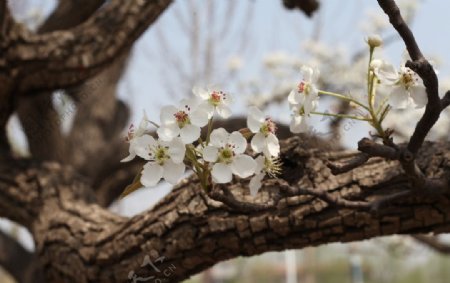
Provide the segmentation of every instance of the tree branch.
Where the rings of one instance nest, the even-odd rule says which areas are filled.
[[[184,181],[152,209],[129,219],[120,217],[90,202],[89,185],[69,169],[55,164],[13,160],[0,166],[0,215],[13,218],[29,228],[35,238],[37,254],[48,282],[65,282],[69,281],[86,282],[122,282],[135,275],[140,277],[165,276],[162,270],[172,270],[167,276],[168,281],[180,281],[220,261],[241,255],[250,256],[265,252],[318,245],[331,242],[345,242],[365,239],[381,235],[436,232],[440,233],[450,231],[450,211],[448,193],[436,197],[398,198],[384,206],[376,215],[355,205],[347,204],[369,203],[403,191],[408,182],[402,175],[402,169],[397,162],[377,159],[350,172],[334,177],[326,166],[329,155],[339,156],[338,152],[324,152],[304,143],[303,139],[296,137],[282,142],[283,173],[279,185],[272,179],[266,180],[256,199],[250,198],[245,180],[238,180],[226,188],[239,203],[267,204],[274,200],[275,196],[281,195],[276,208],[261,209],[257,212],[250,210],[245,213],[210,199],[194,177]],[[449,161],[450,144],[430,143],[418,153],[418,163],[430,175],[439,177],[450,172]],[[144,264],[146,256],[154,263],[159,259],[164,258],[155,265],[160,272]],[[282,191],[285,186],[302,194],[288,196]]]
[[[21,96],[18,103],[17,112],[27,138],[31,155],[36,159],[45,160],[53,160],[62,162],[66,162],[66,143],[61,131],[61,119],[55,110],[53,105],[51,92],[42,92]],[[58,5],[54,11],[38,29],[40,34],[57,30],[71,28],[83,22],[97,10],[104,2],[104,0],[77,1],[71,0],[69,1],[59,1]]]
[[[283,0],[283,2],[284,6],[288,9],[293,9],[297,8],[304,12],[308,17],[311,17],[315,11],[320,7],[319,2],[316,0]]]
[[[39,26],[38,32],[42,34],[43,33],[55,31],[59,30],[70,29],[77,26],[85,21],[97,10],[105,3],[105,0],[66,0],[64,1],[59,1],[58,5],[52,13],[40,27]]]
[[[108,66],[119,56],[125,53],[139,36],[152,24],[172,1],[168,0],[143,1],[137,0],[131,0],[124,3],[119,0],[112,0],[85,22],[72,29],[37,35],[31,33],[15,26],[15,35],[0,58],[0,72],[7,70],[12,66],[17,70],[14,77],[20,91],[51,90],[74,86],[95,75]]]
[[[422,244],[423,244],[436,251],[443,254],[450,254],[450,245],[447,244],[442,242],[435,236],[429,236],[423,235],[417,234],[419,235],[413,235],[412,237],[417,241]]]
[[[414,156],[422,145],[426,136],[437,120],[438,120],[442,107],[441,101],[439,97],[438,82],[437,76],[432,66],[424,57],[418,45],[412,32],[402,17],[399,9],[394,0],[378,0],[379,5],[388,16],[391,24],[397,31],[402,38],[405,44],[412,61],[407,62],[406,66],[415,71],[422,79],[426,89],[428,100],[424,114],[417,124],[414,132],[410,139],[407,148]]]
[[[13,89],[13,81],[8,75],[4,74],[0,71],[0,142],[0,156],[10,154],[10,147],[6,131],[6,126],[9,120],[10,115],[13,113],[14,105],[13,98],[11,94],[11,90]],[[7,0],[0,0],[0,54],[4,54],[3,53],[6,47],[9,43],[9,38],[12,21],[12,17],[9,10]],[[0,57],[0,65],[6,61]]]
[[[116,140],[120,140],[123,146],[123,139],[120,135],[129,119],[129,109],[125,104],[117,99],[116,91],[117,85],[125,69],[128,57],[128,53],[116,60],[115,64],[81,86],[70,91],[70,95],[76,99],[77,109],[72,128],[67,138],[69,146],[68,156],[71,164],[84,176],[95,179],[105,165],[118,164],[120,159],[117,153]],[[112,157],[115,161],[110,161]],[[114,147],[113,151],[110,147]]]
[[[21,283],[30,282],[28,283],[37,282],[44,282],[41,274],[38,269],[37,260],[34,254],[28,251],[20,244],[14,239],[10,236],[6,234],[2,231],[0,231],[0,264],[17,282]]]
[[[7,0],[0,0],[0,42],[3,41],[7,35],[8,26],[9,26],[11,19],[10,10],[9,12],[8,4]],[[2,46],[1,43],[0,44],[0,46]]]

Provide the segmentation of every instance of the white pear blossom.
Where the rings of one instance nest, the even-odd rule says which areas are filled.
[[[249,114],[247,118],[247,125],[251,132],[255,134],[251,141],[251,146],[253,150],[257,153],[263,152],[267,156],[278,156],[280,151],[280,147],[278,139],[275,135],[276,129],[276,125],[270,118],[266,118],[264,115],[257,107],[254,106],[249,108]]]
[[[371,67],[374,73],[382,84],[390,85],[392,88],[389,94],[389,104],[396,109],[403,109],[410,105],[413,101],[417,108],[425,107],[427,101],[426,90],[420,77],[412,70],[406,66],[402,65],[398,71],[392,65],[381,60],[373,60],[371,63]]]
[[[208,114],[204,108],[198,106],[199,102],[193,99],[181,101],[181,107],[169,106],[163,107],[160,114],[161,124],[157,131],[159,138],[164,141],[169,141],[176,137],[180,136],[183,143],[188,144],[193,142],[199,138],[201,133],[201,127],[205,126],[208,122]]]
[[[299,105],[294,105],[291,107],[293,112],[291,116],[290,129],[291,133],[304,133],[308,131],[308,127],[307,120],[309,119],[309,115],[305,114],[304,107],[303,107]]]
[[[272,177],[275,177],[280,174],[281,170],[281,165],[279,159],[272,157],[268,157],[260,155],[255,159],[256,163],[255,176],[253,176],[249,183],[250,193],[253,197],[257,194],[262,185],[262,181],[266,174]]]
[[[154,138],[148,135],[144,135],[147,144],[145,153],[139,156],[150,161],[144,165],[141,176],[141,183],[145,186],[149,187],[154,186],[163,178],[168,182],[172,184],[176,184],[185,172],[185,164],[183,163],[186,149],[180,138],[175,138],[169,142],[154,139]]]
[[[318,102],[319,96],[318,90],[315,84],[318,81],[319,71],[307,66],[302,66],[301,71],[303,77],[302,81],[298,84],[297,88],[291,91],[288,97],[288,101],[291,107],[296,106],[296,107],[300,106],[303,110],[306,115],[309,115],[311,111],[314,111],[317,106]]]
[[[243,61],[241,57],[237,55],[232,55],[228,60],[227,64],[227,68],[232,72],[238,71],[238,70],[242,69],[243,65]]]
[[[214,182],[219,183],[226,183],[232,181],[232,174],[236,175],[242,178],[248,177],[254,174],[256,166],[256,163],[254,159],[244,153],[247,146],[247,141],[240,132],[236,131],[230,134],[223,127],[212,131],[210,138],[210,142],[203,150],[203,159],[207,162],[213,163],[211,174]]]
[[[233,100],[230,95],[218,90],[211,90],[205,89],[198,87],[193,87],[192,91],[196,97],[200,98],[202,101],[199,107],[205,109],[208,114],[208,118],[211,118],[216,111],[222,118],[226,119],[230,117],[232,112],[229,106]]]
[[[130,161],[134,159],[138,153],[144,151],[145,143],[145,139],[142,138],[148,129],[149,120],[144,110],[144,115],[142,119],[139,124],[138,128],[136,130],[133,124],[130,125],[127,135],[126,140],[129,144],[129,155],[125,158],[120,161],[122,162],[126,162]]]

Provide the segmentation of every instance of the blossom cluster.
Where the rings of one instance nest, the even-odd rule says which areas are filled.
[[[231,182],[234,176],[241,178],[251,178],[249,185],[251,194],[255,196],[261,186],[262,179],[267,175],[275,177],[280,173],[281,167],[279,159],[280,149],[279,141],[275,134],[277,127],[273,120],[265,116],[261,110],[254,106],[249,108],[247,120],[247,128],[230,133],[223,128],[213,129],[213,120],[216,115],[224,119],[230,118],[232,97],[223,91],[193,87],[193,98],[181,100],[179,104],[163,107],[160,116],[160,124],[150,121],[145,114],[137,129],[131,126],[127,138],[129,145],[129,156],[121,161],[129,161],[138,156],[147,161],[140,175],[140,184],[149,187],[157,185],[163,179],[172,184],[176,184],[189,168],[196,174],[206,191],[215,183],[222,184]],[[348,95],[322,90],[318,88],[319,70],[306,66],[301,66],[302,79],[287,97],[291,113],[290,129],[292,133],[302,133],[308,130],[308,120],[311,115],[322,115],[353,119],[368,122],[377,132],[378,136],[387,142],[392,131],[383,130],[382,123],[391,108],[404,109],[412,105],[419,109],[427,104],[427,97],[423,83],[418,75],[404,64],[397,70],[390,64],[380,59],[373,59],[374,50],[383,44],[379,36],[368,37],[369,53],[369,62],[367,66],[367,93],[363,95]],[[319,98],[324,95],[334,97],[345,101],[354,107],[362,109],[356,114],[347,114],[324,112],[318,112]],[[156,134],[151,135],[149,129],[150,124],[156,127]],[[253,153],[249,153],[248,146]],[[250,148],[248,142],[251,138]]]
[[[184,174],[187,168],[192,169],[197,175],[204,188],[208,189],[213,183],[221,184],[231,182],[234,175],[244,179],[253,176],[249,184],[251,194],[255,195],[261,186],[261,181],[266,174],[273,176],[279,173],[280,167],[278,159],[280,152],[280,147],[278,139],[275,134],[277,128],[272,119],[267,117],[256,107],[250,107],[247,123],[248,130],[228,132],[223,128],[213,129],[213,119],[216,115],[223,119],[230,117],[232,97],[228,94],[219,90],[212,90],[196,87],[192,90],[195,97],[183,100],[176,106],[171,105],[162,108],[160,115],[160,124],[150,121],[145,114],[137,129],[131,126],[127,136],[129,144],[129,155],[121,161],[125,162],[130,161],[137,156],[147,161],[140,175],[140,183],[147,187],[155,186],[163,179],[172,184],[176,184]],[[253,152],[252,156],[247,153],[247,138],[251,137],[250,146]],[[152,135],[149,128],[153,124],[156,128],[156,138]],[[206,136],[202,136],[202,128],[206,129]]]
[[[364,95],[355,94],[357,95],[341,94],[328,91],[320,90],[318,86],[318,81],[320,73],[318,70],[308,66],[302,66],[301,71],[302,78],[296,88],[291,91],[288,97],[288,101],[292,112],[291,117],[290,130],[294,133],[301,133],[309,131],[307,121],[311,115],[322,115],[353,119],[367,122],[377,130],[377,134],[384,139],[388,138],[386,131],[383,130],[382,123],[391,109],[406,109],[412,106],[416,108],[423,108],[427,103],[427,97],[424,85],[420,77],[411,69],[403,63],[398,70],[391,64],[383,60],[373,58],[374,50],[382,45],[382,39],[378,36],[371,36],[367,40],[370,50],[369,62],[367,68],[367,93]],[[319,98],[324,95],[331,96],[348,102],[355,108],[360,108],[364,111],[357,111],[358,115],[347,114],[331,113],[328,110],[324,112],[318,112]]]

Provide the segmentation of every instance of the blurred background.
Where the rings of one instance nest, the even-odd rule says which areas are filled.
[[[235,97],[234,116],[244,116],[248,105],[257,105],[280,123],[288,123],[290,116],[286,100],[287,95],[300,78],[299,69],[304,64],[315,66],[321,70],[320,88],[356,96],[363,94],[368,57],[368,47],[364,40],[370,34],[381,34],[385,45],[374,55],[398,66],[406,59],[403,43],[399,39],[375,1],[345,0],[321,0],[319,10],[310,18],[299,10],[286,10],[281,1],[245,0],[184,0],[175,2],[163,15],[135,44],[119,86],[119,95],[132,109],[131,123],[138,123],[145,110],[151,120],[158,121],[160,108],[190,95],[193,86],[219,86]],[[282,282],[293,283],[350,282],[354,283],[373,282],[448,282],[450,278],[450,257],[438,253],[406,236],[395,236],[345,245],[335,244],[302,250],[266,254],[251,258],[240,258],[220,264],[186,282]],[[447,24],[442,24],[450,7],[450,2],[439,0],[409,1],[398,1],[404,16],[410,24],[425,55],[432,60],[438,70],[442,90],[450,89],[450,40]],[[170,191],[170,186],[162,185],[156,188],[144,188],[115,203],[111,209],[123,215],[131,216],[148,209]],[[57,1],[51,0],[10,0],[10,6],[17,20],[35,30],[54,8]],[[387,126],[397,129],[396,140],[401,141],[409,136],[421,114],[420,110],[409,110],[389,113]],[[339,138],[345,147],[356,148],[356,142],[371,130],[365,124],[349,120],[341,121]],[[53,100],[61,115],[62,126],[68,130],[71,126],[71,119],[76,110],[72,102],[64,93],[55,92]],[[12,119],[8,129],[17,152],[27,155],[27,146],[18,119]],[[18,237],[28,249],[33,249],[32,239],[26,231],[5,220],[0,220],[0,227]],[[311,123],[311,133],[326,138],[331,136],[330,119],[315,117]],[[447,139],[450,125],[448,112],[445,112],[431,134],[431,139]],[[323,99],[319,110],[332,112],[339,108],[339,102],[332,99]],[[0,272],[0,282],[9,282],[6,273]]]

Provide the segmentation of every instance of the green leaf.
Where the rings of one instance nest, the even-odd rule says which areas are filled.
[[[124,191],[122,193],[119,198],[121,199],[139,189],[143,187],[143,186],[140,181],[141,175],[140,171],[134,178],[132,183],[126,187]]]

